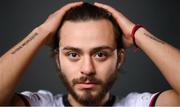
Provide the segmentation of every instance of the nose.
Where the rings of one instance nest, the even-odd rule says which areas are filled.
[[[90,59],[92,58],[88,56],[87,58],[86,56],[82,62],[81,71],[82,74],[87,75],[94,75],[95,73],[95,71],[92,59]]]

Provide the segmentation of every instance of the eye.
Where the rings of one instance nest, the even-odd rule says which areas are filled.
[[[75,52],[68,52],[66,55],[70,60],[75,61],[79,59],[81,57]]]
[[[98,60],[102,61],[106,59],[108,56],[109,55],[105,52],[99,51],[101,52],[97,52],[95,55],[95,58]]]

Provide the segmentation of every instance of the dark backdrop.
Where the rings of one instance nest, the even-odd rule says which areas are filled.
[[[73,1],[63,0],[0,0],[0,55],[3,55],[10,48],[21,40],[30,32],[37,26],[41,24],[48,16],[48,15],[56,10],[65,4]],[[117,9],[121,10],[125,15],[135,22],[143,24],[146,28],[159,38],[171,44],[177,48],[180,48],[180,20],[180,3],[176,0],[112,0],[97,0],[97,1],[105,3],[111,5]],[[153,92],[169,89],[170,87],[164,78],[156,67],[146,55],[142,52],[134,53],[132,48],[126,51],[126,58],[125,63],[121,72],[120,77],[111,91],[119,96],[123,96],[128,93],[133,91],[142,92],[148,91]],[[36,91],[40,89],[44,89],[52,91],[54,94],[66,91],[59,79],[56,70],[55,65],[53,61],[50,56],[50,49],[44,45],[40,50],[27,70],[20,83],[16,90],[20,92],[24,90]],[[95,0],[85,0],[92,3]],[[8,66],[11,67],[11,65]]]

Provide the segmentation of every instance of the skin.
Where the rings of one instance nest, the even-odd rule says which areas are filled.
[[[89,81],[86,81],[82,84],[77,84],[73,86],[72,81],[75,78],[79,78],[83,76],[92,76],[96,78],[101,81],[104,85],[109,80],[112,78],[112,75],[116,75],[117,69],[117,63],[121,64],[123,60],[123,54],[124,56],[122,49],[117,50],[116,47],[115,38],[112,25],[108,20],[103,19],[95,21],[93,20],[88,21],[74,22],[66,21],[62,27],[60,33],[61,37],[60,44],[59,61],[57,61],[62,73],[66,76],[68,83],[78,96],[82,96],[80,97],[85,98],[87,93],[91,93],[92,97],[90,97],[90,99],[94,97],[95,99],[104,88],[101,84],[84,84]],[[76,106],[80,106],[79,102],[70,94],[68,94],[68,98],[71,104]],[[102,105],[108,100],[109,96],[109,92],[107,92],[104,97],[95,104],[96,105]],[[87,89],[92,90],[92,91],[85,93],[87,92],[81,91]]]
[[[82,4],[82,2],[78,2],[74,3],[70,3],[66,5],[49,16],[46,21],[36,28],[26,37],[20,42],[3,55],[0,59],[0,79],[1,77],[0,86],[0,90],[1,94],[0,99],[0,105],[24,105],[24,103],[19,97],[14,94],[16,87],[31,61],[39,49],[43,46],[51,43],[51,40],[56,32],[58,28],[62,18],[65,12],[71,8]],[[26,44],[24,47],[23,44]],[[34,37],[33,38],[33,39],[30,38]],[[11,67],[8,66],[11,65]],[[33,36],[36,35],[35,37]],[[28,40],[28,44],[27,42]]]
[[[172,87],[172,89],[165,91],[158,97],[156,104],[158,106],[165,106],[180,105],[180,77],[179,79],[180,72],[179,68],[180,62],[180,51],[169,44],[157,38],[152,34],[149,32],[144,28],[141,28],[137,30],[135,34],[135,41],[137,45],[141,50],[145,52],[145,53],[154,63],[159,69],[160,71]],[[123,39],[124,39],[124,43],[127,48],[133,45],[133,40],[131,36],[131,31],[135,24],[127,18],[120,12],[109,6],[101,3],[95,3],[96,6],[103,8],[109,11],[114,17],[116,19],[124,34]]]
[[[80,5],[82,3],[71,3],[66,5],[48,17],[48,19],[42,24],[36,28],[26,37],[22,41],[12,48],[2,56],[0,58],[0,79],[1,77],[0,86],[0,90],[1,94],[0,99],[0,105],[24,105],[23,101],[19,97],[14,94],[16,87],[31,61],[39,49],[46,44],[50,44],[53,37],[58,28],[58,27],[65,12],[72,7]],[[179,68],[180,62],[180,54],[179,50],[164,42],[154,36],[144,28],[141,28],[136,31],[135,36],[135,41],[137,45],[154,63],[158,67],[160,71],[172,87],[172,89],[164,92],[159,96],[157,100],[156,105],[163,106],[167,105],[168,106],[176,105],[180,105],[180,77],[179,79],[180,72]],[[99,3],[95,3],[96,6],[107,9],[113,16],[116,19],[124,34],[123,37],[125,47],[128,48],[133,45],[133,41],[131,35],[131,31],[135,24],[125,17],[122,13],[107,5]],[[97,64],[93,59],[91,63],[91,59],[95,57],[90,57],[89,53],[94,47],[86,43],[89,47],[79,47],[83,53],[81,58],[82,60],[78,63],[79,65],[81,61],[85,61],[81,68],[75,68],[82,71],[85,70],[87,74],[88,69],[94,69]],[[100,69],[103,66],[100,66],[95,69],[97,75],[99,79],[105,78],[108,74],[104,72],[103,76],[99,75]],[[66,64],[60,65],[63,70],[68,61],[66,59]],[[76,88],[75,89],[79,94],[83,94]],[[110,60],[115,63],[117,58]],[[64,56],[60,54],[60,58],[67,58]],[[113,69],[116,67],[112,64],[111,69]],[[73,98],[68,98],[72,100],[71,103],[73,103]],[[103,103],[107,98],[106,98],[101,102]],[[78,76],[81,75],[79,71]],[[69,81],[73,79],[69,78]],[[95,40],[90,38],[88,39]],[[11,65],[11,67],[8,66]]]

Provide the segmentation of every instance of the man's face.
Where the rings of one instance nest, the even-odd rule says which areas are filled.
[[[116,46],[113,29],[112,25],[109,21],[101,19],[103,20],[96,20],[82,21],[76,22],[66,21],[63,25],[60,31],[60,45],[59,54],[60,70],[61,78],[64,82],[69,92],[69,96],[70,96],[82,104],[87,105],[91,105],[88,103],[97,103],[106,96],[108,92],[115,80],[117,76],[117,64],[118,58]]]

